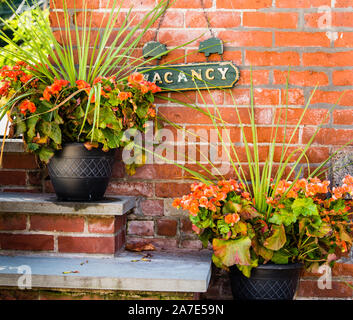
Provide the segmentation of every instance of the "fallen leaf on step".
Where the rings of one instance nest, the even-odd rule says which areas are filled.
[[[145,251],[154,251],[155,249],[154,245],[150,243],[142,242],[137,242],[135,243],[130,243],[126,244],[126,245],[125,249],[128,251],[138,252]]]

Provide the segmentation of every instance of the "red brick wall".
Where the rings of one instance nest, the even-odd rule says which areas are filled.
[[[232,91],[240,108],[243,121],[248,124],[247,108],[250,100],[250,66],[253,70],[254,96],[257,107],[256,114],[261,139],[260,158],[265,159],[266,145],[271,139],[270,128],[274,114],[272,107],[285,102],[285,85],[288,69],[291,68],[289,84],[289,124],[293,129],[300,116],[302,110],[316,84],[318,89],[296,135],[292,141],[292,150],[306,143],[345,89],[345,94],[334,111],[328,116],[324,126],[319,132],[308,155],[312,167],[321,163],[335,148],[353,138],[353,132],[349,126],[353,121],[352,107],[353,85],[352,74],[353,42],[352,1],[308,0],[279,0],[177,0],[167,12],[158,31],[156,23],[142,42],[141,46],[157,34],[157,39],[171,48],[205,34],[194,43],[167,56],[163,61],[167,61],[186,54],[190,55],[180,58],[178,62],[193,62],[206,61],[204,54],[189,54],[198,49],[198,42],[211,36],[206,22],[205,13],[208,17],[213,34],[225,42],[224,60],[231,60],[242,69],[240,81]],[[117,164],[113,179],[108,190],[109,193],[134,195],[144,197],[135,215],[130,217],[128,225],[128,238],[132,240],[142,238],[149,239],[160,247],[197,248],[201,245],[192,235],[187,217],[171,208],[171,198],[182,195],[188,191],[189,180],[185,171],[171,165],[147,165],[138,169],[136,175],[130,177],[125,174],[121,165]],[[159,113],[188,129],[213,128],[208,118],[185,107],[160,101],[158,107]],[[232,138],[241,154],[242,135],[238,126],[231,96],[223,91],[217,90],[212,92],[224,120],[229,122]],[[133,3],[138,16],[154,6],[155,0],[125,1],[122,16]],[[93,20],[100,21],[106,1],[86,1],[93,14]],[[168,94],[184,101],[200,103],[201,99],[194,92]],[[210,55],[209,60],[220,60],[220,55]],[[73,1],[69,0],[69,7],[73,7]],[[51,19],[55,26],[54,12]]]
[[[246,123],[246,108],[249,103],[250,71],[252,66],[257,110],[257,121],[263,149],[269,141],[269,129],[273,117],[272,106],[285,102],[285,78],[290,65],[291,69],[289,85],[289,123],[293,128],[316,83],[318,88],[293,144],[294,148],[306,143],[318,125],[338,99],[342,92],[347,91],[336,108],[328,117],[327,123],[319,132],[308,155],[312,166],[320,163],[341,144],[353,138],[352,124],[353,120],[353,1],[349,0],[177,0],[168,11],[160,27],[157,39],[171,48],[204,34],[198,41],[211,37],[207,25],[204,12],[206,12],[214,34],[226,42],[223,59],[232,61],[241,68],[241,80],[232,90]],[[187,192],[190,182],[185,171],[170,165],[147,165],[138,169],[136,175],[128,177],[121,164],[117,162],[108,193],[140,196],[140,206],[128,219],[128,241],[147,239],[160,248],[200,248],[200,243],[192,233],[187,215],[172,208],[171,199]],[[0,187],[4,189],[51,191],[50,183],[37,180],[38,171],[30,155],[25,161],[10,160],[0,174]],[[210,120],[184,107],[167,103],[159,103],[158,108],[160,113],[186,128],[211,128]],[[237,123],[230,95],[216,90],[213,95],[225,120],[229,122],[233,140],[241,151],[241,135]],[[157,0],[125,1],[123,13],[133,4],[138,15],[142,14],[154,6]],[[93,13],[94,19],[99,23],[107,0],[87,0],[88,7]],[[163,62],[198,50],[197,42],[168,55]],[[201,102],[194,91],[183,94],[169,94],[169,96],[192,102]],[[206,61],[205,55],[196,53],[180,58],[177,62],[195,62]],[[157,29],[155,25],[144,39],[141,45],[154,38]],[[211,55],[209,60],[220,60],[219,55]],[[52,14],[53,28],[57,26]],[[73,0],[69,0],[69,7],[73,7]],[[62,1],[56,0],[58,8]],[[75,5],[80,7],[82,0]]]

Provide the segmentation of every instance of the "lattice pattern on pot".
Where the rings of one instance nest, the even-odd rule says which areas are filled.
[[[72,159],[65,159],[65,162],[61,161],[57,161],[53,158],[50,162],[48,166],[49,172],[51,176],[56,177],[74,177],[78,178],[92,177],[101,178],[110,177],[112,172],[112,166],[115,159],[109,158],[101,158],[79,159],[76,158]]]
[[[282,299],[285,297],[289,297],[293,296],[296,289],[297,283],[297,279],[286,280],[286,281],[279,279],[263,280],[259,280],[253,279],[250,281],[244,281],[241,278],[236,280],[240,281],[239,282],[236,287],[236,294],[240,299],[251,296],[253,300],[254,299],[275,300]]]

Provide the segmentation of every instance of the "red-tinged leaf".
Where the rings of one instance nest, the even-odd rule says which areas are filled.
[[[213,246],[214,254],[217,258],[217,261],[221,262],[224,266],[229,267],[236,264],[241,265],[251,265],[250,253],[251,241],[249,237],[243,237],[236,240],[231,240],[213,239]]]
[[[91,150],[93,148],[98,148],[99,144],[96,142],[85,142],[84,145],[87,150]]]
[[[128,251],[138,252],[145,251],[154,251],[155,249],[154,245],[150,243],[142,242],[136,242],[134,243],[130,243],[126,244],[125,249]]]
[[[279,226],[277,225],[273,225],[271,229],[272,233],[271,236],[266,239],[264,243],[264,247],[268,249],[276,251],[283,247],[286,241],[286,235],[284,225],[283,227],[283,224]]]

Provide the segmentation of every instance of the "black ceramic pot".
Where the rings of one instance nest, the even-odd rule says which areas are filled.
[[[302,264],[289,264],[285,265],[265,264],[252,269],[250,278],[245,277],[236,266],[232,266],[229,273],[230,277],[232,293],[235,300],[292,300],[296,291],[302,269]]]
[[[105,152],[98,148],[92,148],[92,150],[87,150],[82,143],[69,143],[63,145],[62,149],[55,153],[54,157],[50,161],[48,165],[48,172],[58,199],[64,201],[93,201],[102,200],[111,176],[116,149]]]

